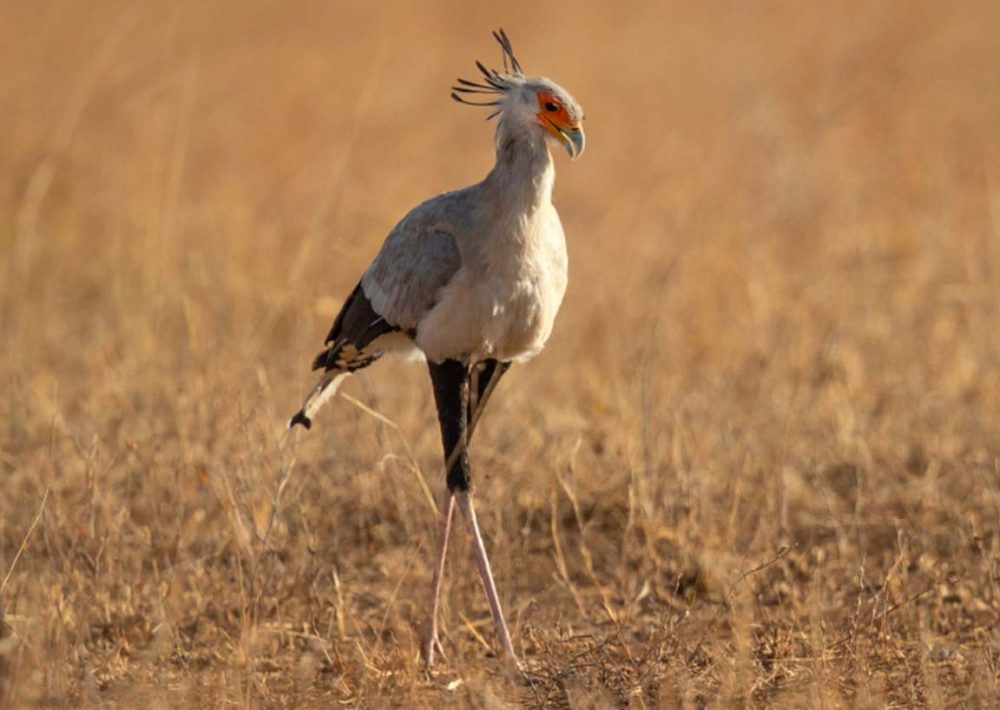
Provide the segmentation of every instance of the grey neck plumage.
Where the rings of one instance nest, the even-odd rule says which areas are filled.
[[[483,182],[483,188],[496,194],[499,202],[515,212],[533,212],[542,205],[550,202],[555,175],[553,162],[543,133],[533,127],[510,126],[501,115],[495,136],[496,154],[496,163]]]

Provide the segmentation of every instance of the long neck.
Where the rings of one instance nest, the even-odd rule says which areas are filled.
[[[496,202],[506,210],[518,213],[529,213],[550,202],[555,174],[553,162],[543,135],[540,131],[510,125],[501,118],[495,135],[496,153],[496,164],[482,183],[483,188],[496,196]]]

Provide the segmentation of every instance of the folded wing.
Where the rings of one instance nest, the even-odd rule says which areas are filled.
[[[313,369],[324,370],[321,378],[308,395],[302,407],[288,422],[289,428],[299,423],[309,429],[316,413],[333,395],[345,376],[371,364],[385,353],[393,342],[392,334],[401,332],[412,338],[421,319],[434,305],[442,288],[446,286],[461,266],[461,257],[455,237],[434,219],[433,210],[425,203],[397,225],[386,240],[379,254],[345,302],[325,341],[327,347],[313,360]]]

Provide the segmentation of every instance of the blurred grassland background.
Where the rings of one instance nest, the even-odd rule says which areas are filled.
[[[1000,694],[1000,56],[997,2],[671,2],[565,6],[557,3],[81,2],[9,0],[0,5],[0,502],[0,704],[4,707],[290,707],[365,706],[734,707],[989,707]],[[492,123],[447,99],[450,82],[500,60],[489,30],[506,28],[526,69],[563,83],[585,107],[588,152],[575,164],[558,154],[555,197],[568,235],[572,283],[547,351],[506,377],[479,430],[472,454],[484,533],[532,685],[514,684],[500,672],[492,626],[464,535],[452,545],[442,609],[447,662],[428,675],[417,662],[443,478],[433,401],[424,368],[383,362],[350,381],[309,433],[287,437],[282,427],[313,380],[307,368],[341,303],[395,221],[422,198],[479,180],[492,164]]]

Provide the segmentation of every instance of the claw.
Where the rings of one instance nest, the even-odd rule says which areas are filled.
[[[429,669],[434,665],[436,659],[436,655],[447,661],[447,655],[435,631],[424,635],[424,639],[421,645],[421,655],[426,667]]]

